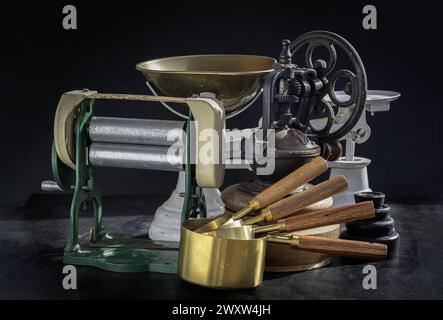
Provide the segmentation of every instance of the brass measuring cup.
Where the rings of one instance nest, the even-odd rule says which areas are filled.
[[[246,240],[230,239],[223,238],[197,232],[195,230],[208,223],[211,219],[192,219],[184,222],[181,229],[178,276],[187,282],[206,287],[224,289],[238,289],[253,288],[259,286],[262,282],[266,250],[266,241],[262,238]]]
[[[264,269],[267,241],[289,244],[303,250],[375,258],[383,258],[386,254],[386,246],[355,241],[309,236],[283,237],[279,236],[268,236],[255,238],[254,226],[245,226],[237,228],[221,228],[216,231],[204,234],[199,233],[194,231],[206,223],[209,219],[195,219],[184,222],[181,232],[178,275],[186,281],[206,287],[227,289],[254,288],[262,283]],[[371,206],[371,202],[363,206]],[[358,204],[361,212],[362,204]],[[364,218],[369,217],[366,212]],[[372,206],[372,216],[374,215]]]

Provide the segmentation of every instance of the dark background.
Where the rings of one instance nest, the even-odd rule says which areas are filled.
[[[429,1],[374,1],[366,2],[341,0],[324,2],[310,1],[204,1],[200,2],[170,1],[62,1],[54,2],[40,1],[36,3],[17,1],[13,4],[1,4],[0,34],[1,70],[0,84],[1,95],[0,136],[2,140],[1,150],[0,203],[4,206],[24,201],[33,193],[40,192],[40,182],[51,177],[50,162],[53,116],[61,93],[75,89],[89,88],[103,92],[148,93],[143,77],[134,67],[136,63],[155,58],[178,55],[211,53],[256,54],[278,57],[281,39],[293,39],[305,32],[318,29],[333,31],[343,36],[355,46],[365,65],[370,89],[401,91],[402,98],[391,105],[391,111],[368,118],[373,132],[370,140],[357,148],[357,155],[369,157],[373,161],[369,169],[371,187],[386,193],[391,200],[434,201],[443,199],[443,189],[441,169],[441,120],[443,115],[441,104],[442,86],[440,82],[442,68],[441,31],[441,12]],[[168,195],[175,185],[177,173],[115,169],[99,169],[100,186],[104,194]],[[96,111],[109,116],[123,116],[174,119],[173,115],[157,105],[132,103],[125,105],[99,103]],[[227,122],[229,128],[240,128],[256,125],[262,109],[258,103],[240,116]],[[367,4],[376,5],[378,12],[378,30],[365,31],[362,27],[362,7]],[[62,25],[62,7],[72,3],[78,8],[78,30],[63,30]],[[240,181],[249,176],[247,171],[228,171],[225,186]]]

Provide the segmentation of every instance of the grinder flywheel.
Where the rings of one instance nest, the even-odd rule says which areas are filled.
[[[273,129],[277,131],[284,130],[298,130],[317,143],[321,148],[322,155],[329,160],[334,161],[341,155],[341,146],[336,142],[349,132],[355,125],[363,112],[366,99],[367,83],[365,68],[357,52],[349,42],[337,34],[325,31],[313,31],[300,36],[292,42],[288,40],[283,40],[278,67],[265,79],[263,98],[263,118],[262,125],[264,130]],[[350,68],[336,68],[338,56],[337,48],[344,54]],[[339,99],[335,93],[337,84],[344,79],[344,91],[348,99]],[[325,59],[313,59],[314,51],[321,47],[325,48],[329,56]],[[303,52],[304,48],[304,67],[298,64],[292,64],[293,57]],[[324,99],[327,95],[331,99]]]

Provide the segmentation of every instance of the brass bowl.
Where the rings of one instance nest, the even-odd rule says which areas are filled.
[[[237,240],[220,238],[194,232],[197,228],[207,223],[210,219],[192,219],[184,222],[181,231],[178,274],[180,278],[191,283],[207,287],[223,289],[238,289],[253,288],[259,286],[262,282],[266,250],[266,239],[262,238],[247,240]]]
[[[254,99],[261,91],[266,75],[273,70],[276,60],[270,57],[250,55],[193,55],[187,56],[170,57],[142,62],[136,65],[136,69],[143,73],[153,88],[157,90],[158,94],[177,97],[190,97],[195,94],[206,92],[214,93],[227,112],[233,111],[246,105]]]

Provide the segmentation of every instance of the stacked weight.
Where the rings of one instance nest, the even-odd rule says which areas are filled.
[[[384,203],[385,201],[385,195],[380,192],[359,192],[354,195],[356,203],[367,201],[373,201],[375,212],[375,217],[370,219],[355,221],[346,223],[346,229],[340,236],[345,239],[379,243],[387,245],[388,249],[388,257],[391,258],[395,257],[398,251],[399,235],[394,226],[394,220],[390,215],[390,207]]]

